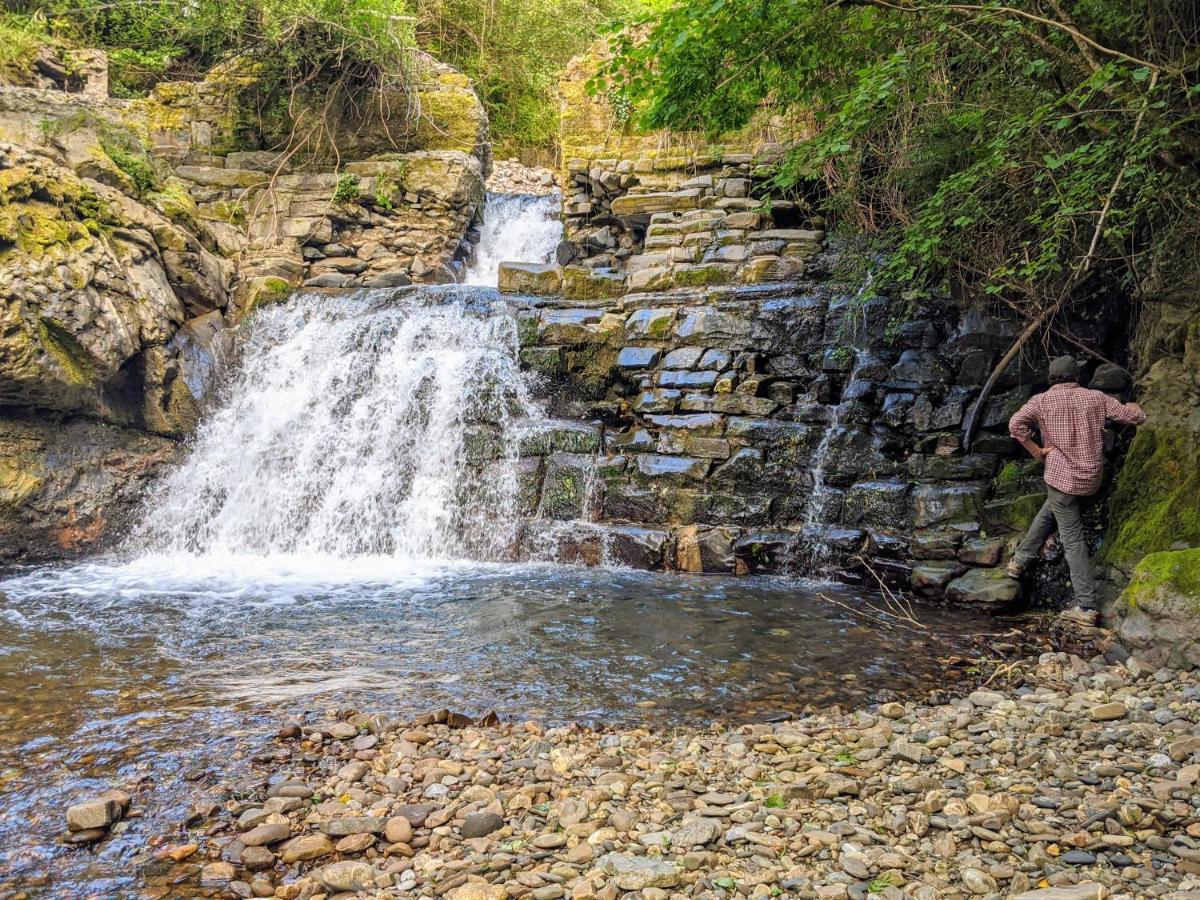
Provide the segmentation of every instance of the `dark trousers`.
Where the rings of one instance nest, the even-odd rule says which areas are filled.
[[[1096,609],[1096,585],[1088,555],[1087,539],[1082,519],[1083,506],[1088,498],[1065,493],[1047,485],[1047,499],[1034,518],[1026,535],[1014,555],[1014,560],[1023,570],[1035,559],[1047,536],[1057,527],[1069,568],[1076,601],[1083,609]]]

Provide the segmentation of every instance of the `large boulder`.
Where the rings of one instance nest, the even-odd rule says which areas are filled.
[[[1134,570],[1133,578],[1116,603],[1117,631],[1120,638],[1139,658],[1153,666],[1200,667],[1200,548],[1152,553],[1144,557]]]
[[[122,425],[142,425],[141,396],[155,366],[142,367],[145,352],[165,347],[190,314],[206,314],[226,304],[229,278],[227,268],[183,229],[113,188],[77,176],[70,170],[12,145],[0,144],[0,291],[8,300],[0,312],[0,405],[82,413]]]
[[[176,457],[178,446],[175,442],[142,432],[78,418],[64,419],[41,413],[0,417],[0,560],[70,556],[94,549],[121,532],[131,518],[149,476]]]

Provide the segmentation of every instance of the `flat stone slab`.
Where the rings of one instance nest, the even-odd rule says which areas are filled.
[[[646,216],[653,213],[686,210],[697,208],[701,189],[687,189],[674,192],[656,192],[641,194],[628,194],[614,199],[611,204],[612,214],[617,217]]]
[[[541,296],[561,294],[562,286],[562,270],[558,265],[512,262],[501,262],[498,268],[498,288],[502,293],[525,294]]]
[[[1018,599],[1020,592],[1020,585],[1016,580],[1008,578],[1001,569],[980,569],[971,570],[950,582],[946,590],[947,597],[953,601],[998,609],[1006,608]]]
[[[1027,891],[1015,896],[1011,900],[1104,900],[1109,896],[1107,888],[1098,883],[1091,882],[1065,887],[1054,887]]]

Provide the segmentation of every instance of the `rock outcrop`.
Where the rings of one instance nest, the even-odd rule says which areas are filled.
[[[1120,620],[1118,632],[1123,642],[1150,665],[1191,668],[1200,667],[1200,548],[1146,554],[1135,569],[1132,579],[1118,602]]]
[[[1200,337],[1200,305],[1193,296],[1155,296],[1143,313],[1138,339],[1140,401],[1148,417],[1130,448],[1113,493],[1103,555],[1117,570],[1132,571],[1131,582],[1112,607],[1121,639],[1149,659],[1172,665],[1200,666],[1200,502]]]
[[[257,76],[253,60],[232,59],[197,82],[159,84],[146,98],[128,101],[107,97],[103,54],[85,54],[68,66],[62,50],[49,46],[0,86],[0,290],[6,298],[0,316],[0,530],[5,558],[72,554],[101,543],[134,502],[144,477],[174,456],[175,442],[191,433],[223,357],[233,350],[231,327],[258,304],[281,299],[299,285],[338,287],[451,282],[470,252],[469,231],[481,205],[489,160],[486,116],[466,77],[421,54],[414,54],[410,90],[383,103],[420,114],[370,114],[339,139],[340,165],[319,144],[265,152],[246,102]]]

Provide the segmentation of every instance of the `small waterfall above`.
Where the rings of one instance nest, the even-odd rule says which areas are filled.
[[[501,262],[519,262],[544,263],[552,260],[555,250],[563,235],[563,227],[559,217],[561,198],[557,193],[543,196],[489,193],[486,198],[480,240],[474,259],[464,275],[464,284],[492,286],[497,284],[498,268]]]
[[[201,426],[188,459],[160,483],[148,499],[146,516],[133,537],[134,549],[151,552],[229,555],[313,554],[343,558],[376,555],[423,559],[496,559],[508,552],[517,526],[514,422],[534,412],[518,365],[516,323],[501,305],[467,303],[452,290],[415,289],[334,296],[307,294],[258,312],[249,326],[238,367],[218,408]]]

